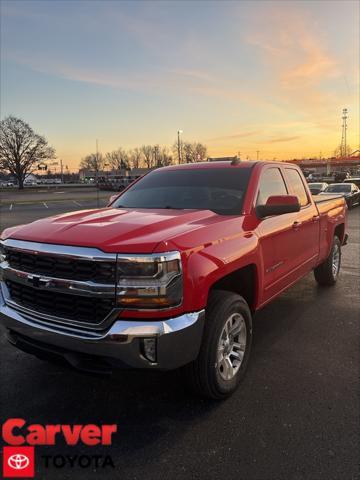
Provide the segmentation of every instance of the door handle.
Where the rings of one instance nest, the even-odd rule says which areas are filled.
[[[298,230],[302,223],[303,222],[296,221],[292,224],[292,228],[296,230]]]
[[[312,221],[315,222],[317,222],[319,219],[320,218],[319,215],[315,215],[312,217]]]

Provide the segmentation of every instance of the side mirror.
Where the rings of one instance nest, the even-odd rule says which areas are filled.
[[[258,205],[256,208],[256,214],[258,218],[264,218],[269,216],[280,215],[288,213],[297,212],[300,210],[300,205],[299,200],[297,196],[289,195],[281,195],[277,196],[270,196],[267,201],[265,205]]]
[[[119,194],[115,194],[115,195],[110,196],[107,206],[111,206],[111,205],[117,198]]]

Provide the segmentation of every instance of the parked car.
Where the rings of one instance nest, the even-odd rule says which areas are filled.
[[[345,180],[344,179],[344,183],[351,183],[355,184],[359,189],[360,187],[360,177],[351,177],[349,178]]]
[[[345,181],[346,178],[347,180],[350,176],[349,172],[335,172],[334,177],[334,181],[337,183],[341,183]]]
[[[315,181],[320,182],[322,178],[323,174],[315,172],[313,172],[308,175],[307,180],[309,182],[313,182]]]
[[[1,182],[1,187],[15,187],[15,183],[10,181],[5,181]]]
[[[331,194],[341,194],[344,196],[349,209],[350,209],[360,204],[360,192],[359,187],[352,183],[335,183],[337,184],[332,184],[328,186],[322,194],[326,195]]]
[[[328,187],[328,183],[324,182],[321,182],[317,183],[309,183],[308,186],[310,191],[312,195],[317,195],[322,192]]]
[[[188,381],[196,391],[208,397],[222,399],[234,392],[245,373],[249,361],[253,334],[252,319],[255,313],[312,270],[319,285],[330,286],[336,284],[341,264],[341,250],[347,239],[347,209],[343,197],[312,197],[299,167],[281,162],[209,162],[181,165],[153,170],[121,192],[108,208],[73,212],[6,229],[1,236],[1,279],[0,324],[4,327],[9,341],[16,347],[41,357],[60,356],[78,369],[105,374],[115,367],[167,370],[181,367]]]

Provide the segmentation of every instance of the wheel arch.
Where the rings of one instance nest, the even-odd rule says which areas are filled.
[[[256,310],[258,289],[258,274],[256,265],[252,263],[233,271],[217,280],[209,287],[209,296],[213,290],[223,290],[236,293],[242,296],[246,301],[252,313]]]
[[[334,230],[334,236],[337,236],[342,244],[344,240],[345,234],[345,225],[346,224],[342,223],[338,225],[337,225]]]

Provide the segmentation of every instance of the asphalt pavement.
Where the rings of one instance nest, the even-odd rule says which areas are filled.
[[[256,315],[254,329],[254,343],[247,375],[239,390],[225,402],[210,402],[193,396],[185,390],[177,372],[166,373],[119,371],[108,377],[85,375],[64,367],[43,362],[12,347],[1,336],[0,343],[1,385],[0,392],[1,418],[22,417],[29,423],[52,424],[117,423],[118,429],[112,447],[37,447],[37,454],[110,454],[116,468],[46,468],[38,461],[36,478],[57,479],[157,479],[298,480],[353,480],[359,478],[359,391],[360,207],[349,213],[349,245],[343,248],[343,263],[337,286],[329,288],[319,288],[311,273]],[[59,204],[51,208],[2,210],[1,226],[28,221],[61,210]]]
[[[102,194],[97,197],[84,198],[70,195],[70,198],[57,198],[54,200],[51,198],[35,199],[32,201],[16,201],[0,204],[0,230],[15,225],[27,223],[42,218],[59,214],[66,212],[105,207],[112,192],[101,192]]]

